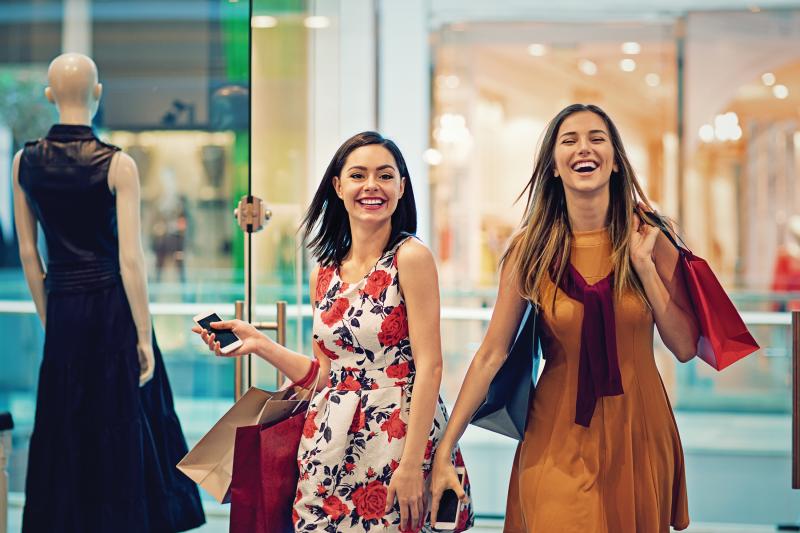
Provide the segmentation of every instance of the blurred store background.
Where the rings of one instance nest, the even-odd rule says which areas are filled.
[[[631,159],[653,202],[679,225],[687,245],[712,264],[763,348],[720,374],[696,360],[682,366],[658,343],[657,357],[685,445],[691,517],[708,531],[771,530],[777,525],[800,525],[800,492],[790,490],[790,311],[800,300],[800,1],[680,0],[565,0],[559,2],[508,0],[38,0],[0,2],[0,327],[6,344],[0,355],[0,411],[12,411],[16,423],[10,465],[12,512],[21,505],[43,335],[22,274],[13,227],[10,160],[25,141],[43,136],[57,115],[43,97],[48,63],[65,50],[89,54],[98,66],[105,93],[95,124],[101,137],[124,148],[137,162],[141,176],[143,232],[155,325],[186,434],[194,443],[233,402],[233,362],[210,356],[189,330],[193,314],[210,307],[229,317],[244,292],[244,240],[231,212],[248,189],[265,200],[274,215],[266,230],[254,235],[252,255],[257,319],[270,319],[277,299],[289,301],[289,345],[309,351],[310,311],[307,289],[311,264],[295,230],[335,147],[354,132],[376,128],[396,141],[407,157],[420,211],[420,234],[438,257],[443,295],[445,373],[442,395],[451,404],[486,327],[496,293],[497,264],[509,235],[520,222],[523,204],[514,202],[531,173],[534,154],[546,122],[569,102],[595,103],[604,108],[619,125]],[[489,527],[502,517],[514,442],[471,428],[463,441],[477,511]],[[275,386],[274,371],[257,363],[257,384]],[[208,510],[222,524],[225,510],[208,498]]]

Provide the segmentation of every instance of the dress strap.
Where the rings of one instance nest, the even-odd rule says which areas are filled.
[[[385,255],[388,257],[394,256],[402,245],[406,242],[412,238],[419,239],[416,235],[405,232],[401,232],[395,239],[394,243],[389,249]]]

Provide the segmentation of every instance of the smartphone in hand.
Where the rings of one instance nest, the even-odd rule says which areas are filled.
[[[194,322],[210,333],[214,333],[216,339],[220,344],[220,353],[225,354],[230,353],[243,345],[242,341],[230,330],[221,330],[210,327],[211,323],[223,321],[215,312],[204,312],[193,317]]]
[[[458,519],[461,511],[462,505],[455,492],[451,489],[448,489],[443,492],[433,527],[439,530],[452,530],[456,528],[458,524]],[[465,475],[465,467],[457,467],[455,468],[459,483],[463,487]]]

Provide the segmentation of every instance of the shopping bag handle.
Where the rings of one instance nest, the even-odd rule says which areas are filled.
[[[313,396],[317,389],[321,375],[321,367],[318,360],[315,357],[309,370],[309,374],[316,369],[316,377],[312,388],[308,388],[308,393],[303,401],[308,401],[308,406],[306,411],[306,415],[308,414]],[[295,387],[299,386],[304,389],[306,389],[303,385],[306,383],[307,379],[305,378],[298,382],[292,383],[291,387]],[[296,399],[299,393],[295,392],[290,397],[290,399]],[[294,409],[292,410],[292,414],[295,413],[301,402],[298,402]]]
[[[679,252],[680,253],[691,252],[682,238],[672,231],[672,229],[665,223],[663,218],[656,213],[651,211],[647,211],[637,206],[635,209],[637,213],[644,222],[652,226],[659,228],[662,232]],[[681,240],[679,244],[677,239]]]

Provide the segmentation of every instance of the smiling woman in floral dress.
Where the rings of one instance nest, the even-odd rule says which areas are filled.
[[[416,208],[405,162],[396,144],[371,131],[349,138],[333,156],[305,218],[303,225],[313,253],[320,263],[309,276],[314,313],[313,338],[314,362],[273,342],[243,321],[220,322],[213,327],[232,329],[244,345],[231,355],[256,353],[292,379],[307,386],[314,383],[317,365],[330,378],[312,401],[298,451],[300,474],[293,514],[296,532],[430,531],[431,522],[427,516],[428,480],[432,460],[447,422],[447,414],[438,393],[442,370],[438,278],[432,252],[412,235],[416,230]],[[464,507],[458,531],[472,525],[471,506]],[[215,338],[195,327],[219,354]],[[457,447],[450,459],[463,465]]]

